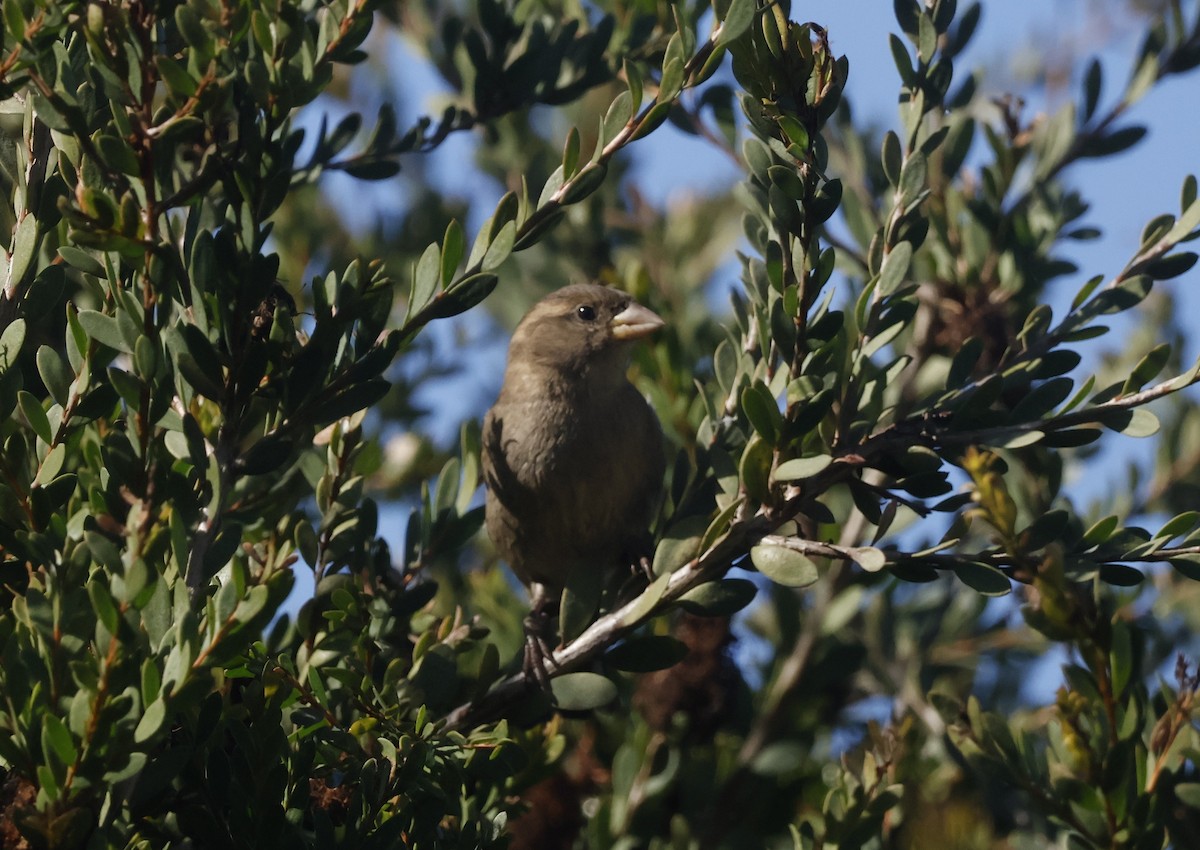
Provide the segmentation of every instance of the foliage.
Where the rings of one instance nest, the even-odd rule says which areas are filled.
[[[1184,365],[1166,282],[1191,270],[1200,214],[1196,179],[1186,180],[1177,210],[1150,221],[1125,267],[1091,278],[1055,317],[1051,282],[1077,274],[1063,247],[1098,237],[1072,169],[1135,148],[1146,131],[1126,116],[1155,84],[1200,65],[1200,13],[1173,2],[1151,20],[1125,89],[1106,100],[1100,63],[1085,69],[1081,101],[1029,119],[1014,99],[996,104],[955,67],[982,17],[978,4],[895,2],[900,124],[879,134],[857,125],[842,94],[852,62],[832,54],[828,34],[781,3],[410,3],[88,3],[5,0],[0,85],[2,231],[10,234],[0,314],[0,732],[0,841],[11,847],[793,847],[1184,847],[1200,833],[1195,664],[1178,652],[1195,631],[1200,560],[1198,364]],[[557,650],[549,695],[517,673],[522,605],[480,533],[478,425],[468,420],[454,448],[422,434],[421,391],[446,376],[424,364],[441,328],[488,308],[509,323],[541,292],[575,277],[616,282],[669,318],[669,328],[633,365],[677,452],[654,537],[653,574]],[[371,29],[406,31],[454,90],[452,105],[402,131],[392,105],[364,132],[360,111],[311,127],[381,44]],[[630,186],[628,151],[670,126],[708,142],[737,164],[745,179],[728,195],[657,210]],[[404,232],[358,234],[342,225],[318,189],[332,173],[360,183],[393,179],[403,166],[418,188]],[[421,156],[481,128],[480,168],[507,189],[472,234],[467,206],[422,182]],[[1161,435],[1150,485],[1081,505],[1071,476],[1093,474],[1111,440]],[[740,218],[742,278],[728,318],[711,315],[704,288],[732,251]],[[1065,657],[1057,699],[1039,706],[1020,694],[1037,655]],[[397,553],[380,536],[398,497],[412,509]],[[1080,344],[1107,336],[1114,321],[1128,344],[1085,362]],[[298,573],[312,571],[316,587],[297,612],[287,601]],[[760,668],[730,660],[735,639],[764,648]],[[407,463],[387,453],[400,433],[420,446]]]

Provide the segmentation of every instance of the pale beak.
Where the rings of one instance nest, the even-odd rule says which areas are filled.
[[[665,322],[654,312],[635,302],[631,302],[626,308],[612,318],[609,326],[613,338],[620,341],[626,341],[638,339],[646,336],[663,326]]]

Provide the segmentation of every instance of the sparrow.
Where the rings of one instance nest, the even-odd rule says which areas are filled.
[[[521,321],[512,336],[502,388],[482,427],[482,463],[486,488],[486,528],[497,549],[531,593],[531,616],[526,621],[526,670],[545,683],[544,661],[552,657],[544,641],[548,610],[576,570],[608,571],[630,563],[658,504],[665,467],[662,431],[653,410],[626,377],[632,345],[664,325],[663,319],[622,292],[597,285],[583,284],[564,287],[539,301]]]

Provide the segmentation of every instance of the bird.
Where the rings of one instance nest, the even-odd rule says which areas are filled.
[[[665,467],[662,429],[652,408],[626,377],[633,344],[660,329],[665,321],[624,292],[596,284],[576,284],[560,288],[540,300],[519,323],[511,339],[503,383],[497,400],[485,416],[482,429],[482,464],[485,486],[485,528],[500,554],[530,591],[531,611],[526,623],[525,670],[545,686],[552,654],[545,640],[554,604],[577,571],[591,571],[589,579],[635,563],[659,500]]]

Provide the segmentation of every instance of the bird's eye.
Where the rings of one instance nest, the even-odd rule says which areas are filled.
[[[596,316],[595,309],[589,305],[580,305],[576,311],[576,315],[581,319],[589,322],[595,320]]]

